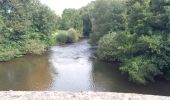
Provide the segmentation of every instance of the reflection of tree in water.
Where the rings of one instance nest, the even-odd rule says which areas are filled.
[[[118,87],[114,87],[114,86],[116,79],[113,78],[115,77],[119,74],[116,74],[119,73],[117,69],[117,72],[113,74],[113,72],[114,68],[112,67],[117,67],[115,63],[115,65],[111,64],[104,63],[100,61],[94,60],[93,63],[93,78],[96,89],[96,90],[103,91],[112,91],[116,89]]]
[[[4,63],[0,63],[0,90],[46,90],[49,86],[52,80],[51,73],[50,74],[50,69],[48,61],[48,57],[45,55],[43,56],[25,56],[27,57],[17,59],[13,61]]]
[[[95,87],[97,91],[106,91],[117,92],[134,93],[150,94],[159,95],[170,95],[170,86],[169,82],[166,82],[162,80],[158,81],[159,82],[152,83],[145,85],[138,85],[128,81],[128,77],[124,75],[121,75],[121,73],[118,69],[118,65],[110,64],[99,61],[93,61],[93,78]]]

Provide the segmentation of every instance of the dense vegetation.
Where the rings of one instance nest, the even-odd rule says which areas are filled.
[[[82,22],[83,24],[80,14],[80,10],[73,9],[69,8],[71,9],[65,9],[63,12],[60,23],[60,29],[65,30],[69,30],[67,29],[73,28],[80,32],[82,32]]]
[[[82,35],[77,31],[73,28],[72,28],[68,30],[58,30],[56,34],[56,39],[59,44],[63,44],[72,43],[78,42]]]
[[[0,61],[5,61],[15,57],[18,57],[28,53],[35,54],[39,54],[43,53],[46,49],[48,47],[53,44],[52,35],[56,30],[58,26],[57,27],[58,16],[46,6],[41,4],[38,0],[1,0],[0,3]]]
[[[106,61],[116,61],[121,62],[120,69],[123,73],[128,75],[130,80],[137,83],[144,84],[150,81],[154,81],[155,77],[162,77],[166,79],[170,79],[170,29],[170,9],[169,4],[170,6],[170,0],[97,0],[93,2],[94,6],[90,14],[90,20],[92,24],[92,34],[90,34],[90,40],[93,45],[97,45],[97,54],[100,59]]]
[[[42,54],[48,47],[57,43],[65,44],[66,43],[72,43],[76,42],[81,38],[83,37],[82,30],[83,32],[83,21],[80,14],[80,10],[72,9],[65,9],[61,17],[57,16],[55,12],[53,12],[50,8],[45,5],[41,4],[39,0],[1,0],[0,3],[0,61],[6,61],[16,57],[19,57],[25,54]]]

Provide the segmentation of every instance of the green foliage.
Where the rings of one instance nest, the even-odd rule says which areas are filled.
[[[74,29],[72,28],[67,31],[61,30],[60,29],[57,33],[57,37],[56,35],[57,41],[60,45],[61,44],[74,43],[78,41],[79,41],[80,37],[81,39],[81,34],[80,34]]]
[[[160,76],[164,77],[166,79],[170,80],[170,32],[169,27],[170,19],[169,14],[170,10],[169,8],[170,4],[168,0],[132,0],[126,1],[126,7],[123,2],[121,3],[116,0],[110,1],[104,0],[106,1],[97,0],[93,9],[91,20],[92,20],[92,24],[93,34],[91,34],[91,42],[97,44],[97,53],[98,57],[102,60],[109,61],[118,61],[122,63],[120,69],[123,73],[128,75],[130,80],[136,83],[143,84],[148,83],[146,82],[154,81],[155,77]],[[121,9],[117,8],[117,4],[122,4]],[[115,13],[111,15],[113,16],[109,16],[111,11]],[[121,28],[121,25],[125,25],[125,29]],[[108,26],[109,21],[111,23],[112,27]],[[111,2],[117,2],[119,3],[112,4]],[[124,6],[125,8],[127,10],[124,10]],[[109,11],[109,13],[106,12]],[[104,26],[99,26],[102,25]]]
[[[129,75],[129,79],[134,82],[144,84],[149,81],[153,81],[154,79],[153,75],[154,76],[163,74],[162,73],[160,68],[161,66],[165,66],[165,64],[168,64],[161,58],[159,58],[159,57],[162,52],[161,50],[163,46],[162,38],[163,37],[155,35],[149,36],[143,36],[139,37],[136,35],[134,35],[129,33],[117,32],[119,33],[112,32],[114,33],[110,33],[101,38],[98,44],[98,47],[97,52],[98,56],[101,60],[110,61],[118,61],[122,62],[122,64],[120,68],[123,73],[127,73]]]
[[[143,34],[150,33],[151,30],[149,26],[148,25],[147,20],[146,18],[151,15],[147,10],[148,8],[148,2],[141,3],[140,1],[134,0],[133,1],[133,3],[129,1],[127,6],[127,10],[128,18],[127,17],[128,25],[128,30],[132,33]],[[145,0],[147,1],[149,0]],[[133,4],[130,4],[131,3]]]
[[[82,17],[83,21],[83,30],[84,36],[87,36],[87,38],[92,31],[92,24],[88,14],[85,15],[82,15],[83,19]]]
[[[75,29],[72,28],[68,30],[69,38],[70,38],[70,42],[74,42],[73,43],[78,41],[81,36]]]
[[[57,41],[59,44],[63,44],[68,43],[68,35],[67,31],[61,30],[57,32],[57,36],[56,37]]]
[[[119,55],[113,51],[116,51],[113,49],[118,49],[114,47],[116,46],[114,45],[118,45],[113,43],[116,42],[114,40],[116,37],[117,33],[110,33],[108,34],[107,34],[101,38],[98,44],[98,47],[97,52],[98,56],[100,59],[108,61],[108,60],[112,61],[116,61],[117,59],[117,57],[115,56]]]
[[[41,4],[38,0],[1,0],[0,3],[0,61],[4,61],[9,60],[12,58],[21,56],[28,53],[35,54],[40,54],[44,52],[49,46],[57,42],[61,44],[77,42],[82,36],[89,36],[90,32],[90,41],[92,45],[97,45],[97,55],[101,60],[110,61],[117,61],[121,62],[120,70],[124,73],[128,75],[130,80],[137,83],[144,84],[151,81],[154,81],[154,78],[158,76],[162,76],[166,79],[170,80],[170,21],[170,5],[169,0],[98,0],[94,1],[85,7],[78,9],[65,9],[63,13],[61,18],[55,15],[56,14],[46,6]],[[59,27],[60,31],[55,32]]]
[[[130,67],[131,65],[128,67],[125,65],[132,64],[134,58],[132,58],[128,61],[129,62],[124,64],[126,68],[122,67],[122,68],[124,72],[128,73],[129,77],[133,79],[132,80],[136,82],[143,83],[143,84],[154,79],[154,77],[164,74],[162,75],[167,78],[167,73],[169,73],[170,64],[169,61],[169,53],[165,49],[165,48],[169,48],[169,46],[164,44],[168,44],[168,38],[169,30],[167,27],[169,24],[168,9],[165,6],[161,5],[165,3],[165,1],[163,0],[148,0],[140,2],[136,0],[135,2],[131,3],[128,7],[128,15],[129,17],[128,28],[134,35],[134,33],[138,35],[136,38],[138,40],[136,43],[136,47],[134,47],[139,49],[137,53],[133,55],[135,56],[133,57],[137,57],[135,62],[141,62],[142,65],[138,66],[142,68],[147,63],[145,62],[149,63],[148,65],[149,69],[147,67],[147,71],[140,70],[141,74],[136,71],[132,71],[137,73],[133,75],[133,74],[129,73],[131,72]],[[135,79],[134,80],[135,75],[139,77]],[[145,56],[145,59],[140,57]],[[131,8],[132,9],[134,10],[132,12]],[[149,66],[150,64],[153,66]],[[141,80],[136,80],[139,79]]]
[[[53,38],[52,33],[53,33],[58,29],[55,29],[59,26],[57,24],[59,17],[45,5],[41,4],[39,0],[1,0],[0,3],[0,61],[4,61],[9,60],[12,58],[18,57],[24,54],[30,53],[33,54],[40,54],[45,51],[45,49],[53,43]]]
[[[91,17],[91,13],[94,8],[95,3],[93,2],[89,4],[85,7],[81,8],[81,12],[83,13],[81,13],[83,24],[83,32],[84,36],[89,37],[89,36],[92,32],[92,26]]]
[[[70,28],[74,28],[76,30],[80,32],[82,32],[83,24],[80,12],[80,10],[72,9],[65,9],[63,12],[62,17],[60,21],[61,22],[60,29],[63,30],[69,30]]]
[[[138,40],[140,44],[138,45],[142,45],[139,47],[143,47],[141,49],[149,51],[147,52],[149,53],[156,53],[157,54],[162,53],[160,51],[163,45],[162,44],[162,37],[159,35],[145,36],[142,35],[141,38],[140,36]]]
[[[127,73],[129,75],[129,79],[134,82],[142,84],[144,84],[149,81],[154,81],[154,77],[152,76],[160,75],[161,73],[159,69],[160,68],[155,67],[156,65],[152,63],[152,61],[145,57],[141,56],[137,57],[135,57],[131,59],[130,59],[123,64],[120,69],[123,73]]]
[[[98,44],[98,47],[97,52],[98,56],[101,60],[112,61],[126,61],[126,59],[131,58],[129,57],[133,56],[133,53],[136,52],[138,51],[135,49],[135,43],[134,45],[135,40],[135,36],[129,33],[118,32],[118,33],[113,32],[113,33],[106,34],[106,35],[101,38]]]
[[[125,25],[126,27],[125,20],[125,5],[123,1],[115,0],[97,0],[96,2],[95,0],[95,5],[92,11],[91,12],[92,31],[93,31],[90,37],[90,39],[92,44],[97,44],[97,43],[102,36],[103,36],[111,31],[120,31],[125,30]]]
[[[27,53],[40,55],[41,54],[45,52],[47,47],[45,46],[47,45],[43,44],[40,40],[28,40],[28,42],[27,40],[25,44],[24,47],[25,45],[24,49],[25,49]]]
[[[21,51],[18,49],[21,48],[17,45],[15,44],[17,43],[13,44],[12,43],[7,45],[6,44],[4,45],[0,45],[0,49],[1,47],[0,52],[0,61],[6,61],[16,57],[18,57],[22,55]]]

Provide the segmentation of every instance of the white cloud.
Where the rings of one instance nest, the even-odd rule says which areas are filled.
[[[95,1],[93,0],[40,0],[42,3],[48,5],[51,9],[56,11],[57,14],[61,15],[64,9],[67,8],[77,8],[75,9],[80,8],[86,5],[92,1]]]

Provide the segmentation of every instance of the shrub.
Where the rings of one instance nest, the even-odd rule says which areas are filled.
[[[18,57],[24,54],[30,53],[35,54],[40,54],[45,51],[46,48],[55,42],[51,36],[51,32],[52,33],[57,30],[58,20],[59,16],[58,16],[48,7],[35,0],[30,0],[26,1],[20,0],[15,0],[17,1],[10,0],[10,2],[3,0],[3,2],[0,2],[0,61],[6,61],[16,57]],[[7,9],[7,5],[8,7],[9,8],[13,8],[9,10],[11,11],[6,13]],[[23,5],[25,6],[20,6]]]
[[[20,57],[25,54],[35,54],[39,55],[46,51],[47,46],[44,42],[43,44],[43,41],[37,40],[29,40],[29,39],[26,41],[10,42],[5,43],[5,42],[2,44],[0,44],[0,61],[7,61],[17,57]]]
[[[53,34],[48,38],[50,38],[49,41],[50,46],[53,46],[57,44],[57,38],[55,34]]]
[[[129,79],[134,82],[144,84],[148,81],[153,81],[155,76],[160,75],[161,73],[161,71],[159,67],[158,66],[157,61],[162,61],[163,66],[165,66],[163,62],[165,62],[158,57],[157,54],[160,54],[160,49],[162,46],[161,37],[159,36],[154,35],[152,36],[141,36],[133,35],[127,32],[117,32],[119,33],[112,32],[102,37],[99,42],[98,45],[97,53],[99,58],[103,60],[110,61],[119,61],[123,63],[120,69],[123,73],[127,73],[129,75]]]
[[[154,81],[154,77],[152,76],[156,76],[161,74],[161,72],[157,66],[156,68],[156,65],[149,59],[147,57],[139,56],[140,57],[136,57],[128,60],[129,61],[124,62],[124,63],[120,68],[120,69],[123,73],[127,73],[129,77],[129,80],[134,82],[142,84],[146,84],[149,81]]]
[[[68,30],[68,35],[70,44],[71,43],[73,43],[78,41],[80,37],[80,34],[74,29],[72,28]]]
[[[59,44],[63,44],[67,43],[68,38],[67,31],[58,31],[58,34],[56,35],[56,39]]]
[[[122,65],[120,66],[120,70],[128,75],[130,80],[136,83],[144,84],[148,82],[149,81],[154,81],[154,78],[159,75],[163,75],[167,80],[170,75],[169,67],[170,63],[169,51],[169,46],[168,41],[163,41],[162,36],[160,35],[153,35],[149,36],[147,35],[143,35],[139,36],[134,34],[134,35],[127,32],[119,32],[117,33],[113,32],[106,35],[101,38],[98,44],[97,54],[98,56],[101,60],[112,61],[118,61],[122,62]]]
[[[18,49],[20,48],[19,45],[14,44],[10,43],[12,44],[6,44],[0,45],[0,61],[7,61],[13,58],[22,56],[22,54],[20,50]]]
[[[74,29],[72,28],[67,31],[62,30],[58,31],[58,34],[56,36],[57,42],[60,44],[73,43],[77,42],[80,38],[80,34]]]
[[[38,40],[27,40],[25,44],[25,47],[24,48],[27,53],[34,54],[38,54],[39,55],[43,53],[43,51],[44,53],[47,47],[42,41]]]
[[[130,54],[135,51],[133,42],[134,42],[134,35],[132,35],[128,33],[123,33],[121,32],[117,33],[113,32],[111,33],[110,33],[106,35],[101,38],[98,44],[97,54],[100,59],[108,61],[123,61],[127,59],[133,55]]]
[[[97,32],[93,33],[91,33],[90,36],[90,44],[95,46],[99,43],[98,42],[102,36]],[[106,34],[107,34],[107,33],[106,32]]]

